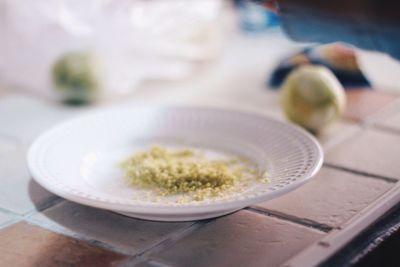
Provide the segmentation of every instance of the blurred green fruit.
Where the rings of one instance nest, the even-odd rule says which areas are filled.
[[[292,121],[313,132],[317,132],[338,118],[344,111],[346,99],[343,87],[331,71],[327,68],[322,66],[304,65],[292,71],[283,84],[281,89],[281,102],[283,110],[287,117]]]
[[[55,87],[59,92],[63,101],[70,104],[82,104],[92,102],[96,97],[99,90],[99,76],[97,70],[97,63],[94,56],[89,52],[71,52],[73,53],[68,53],[60,57],[55,63],[52,70],[52,78]]]

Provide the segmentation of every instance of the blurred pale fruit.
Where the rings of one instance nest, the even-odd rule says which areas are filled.
[[[290,74],[282,85],[281,96],[281,102],[283,110],[286,115],[290,120],[311,131],[317,132],[335,120],[343,113],[345,106],[345,94],[342,86],[332,72],[324,66],[305,65],[296,69]]]
[[[54,86],[59,92],[63,101],[72,104],[81,104],[93,101],[97,96],[99,89],[99,81],[98,66],[96,58],[89,52],[75,52],[71,53],[68,53],[59,58],[55,63],[52,70],[52,75]]]

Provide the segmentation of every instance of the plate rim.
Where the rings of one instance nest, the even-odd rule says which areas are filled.
[[[135,212],[150,214],[157,212],[159,214],[172,214],[169,209],[173,208],[175,214],[184,214],[189,211],[194,212],[211,212],[223,209],[236,209],[241,206],[244,208],[252,204],[258,203],[272,199],[294,190],[307,182],[316,175],[322,166],[324,158],[324,153],[322,147],[315,137],[305,130],[298,126],[290,122],[284,122],[270,117],[260,112],[222,107],[210,107],[198,105],[156,105],[143,104],[139,105],[131,106],[124,105],[116,107],[107,107],[89,111],[59,123],[51,127],[35,139],[30,146],[27,153],[27,161],[28,169],[33,179],[50,192],[71,201],[98,208],[117,211],[134,213]],[[34,165],[36,152],[39,148],[42,141],[55,132],[69,124],[73,124],[77,121],[101,115],[103,113],[114,112],[120,110],[133,110],[142,108],[153,110],[171,109],[187,109],[200,111],[223,112],[231,112],[243,114],[247,116],[253,116],[282,125],[300,133],[310,140],[317,150],[316,162],[312,170],[307,175],[280,189],[248,198],[242,199],[232,199],[232,201],[219,203],[205,202],[201,202],[197,205],[193,205],[193,201],[190,205],[181,204],[173,205],[157,205],[157,203],[152,203],[152,205],[135,205],[124,203],[114,203],[99,199],[97,200],[71,193],[66,191],[61,188],[54,185],[41,177],[40,171]]]

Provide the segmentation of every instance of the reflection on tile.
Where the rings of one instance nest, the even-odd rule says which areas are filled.
[[[0,207],[22,215],[32,211],[36,208],[40,208],[58,198],[44,189],[34,181],[32,180],[27,168],[26,159],[27,148],[20,146],[7,153],[7,157],[2,158],[0,161],[0,177],[1,181],[0,194]]]
[[[366,177],[342,171],[324,167],[312,180],[294,191],[276,199],[255,205],[257,207],[277,211],[304,219],[309,219],[321,223],[335,227],[340,225],[345,222],[376,199],[385,192],[391,188],[394,184],[380,180]]]
[[[345,116],[346,117],[353,120],[363,120],[377,112],[389,104],[398,99],[398,95],[392,94],[385,92],[375,90],[364,89],[360,90],[346,90],[347,102]]]
[[[116,214],[112,212],[80,205],[66,201],[32,217],[31,221],[69,235],[78,235],[84,238],[97,240],[108,244],[127,254],[136,254],[160,242],[173,232],[182,229],[191,225],[193,223],[187,222],[180,223],[154,222],[135,219]]]
[[[323,236],[323,233],[284,221],[247,211],[240,211],[231,215],[225,216],[208,223],[159,253],[150,256],[151,258],[162,262],[172,266],[189,266],[193,267],[210,266],[250,266],[254,267],[277,266],[319,238]]]
[[[46,267],[55,266],[94,266],[99,267],[114,266],[126,259],[126,256],[94,246],[84,242],[61,235],[51,232],[24,222],[21,222],[0,230],[0,254],[2,266],[37,267],[42,266]]]
[[[373,129],[368,129],[350,138],[331,149],[326,153],[325,162],[338,166],[362,172],[385,177],[397,179],[400,179],[400,169],[398,165],[398,161],[400,153],[400,135]]]

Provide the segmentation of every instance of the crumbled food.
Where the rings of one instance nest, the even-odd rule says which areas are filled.
[[[199,201],[207,197],[223,197],[225,193],[234,191],[238,192],[249,183],[251,179],[258,179],[266,181],[266,173],[260,174],[257,169],[245,160],[233,159],[221,160],[223,159],[213,160],[207,159],[201,154],[188,149],[172,150],[167,149],[160,146],[152,146],[149,150],[136,153],[121,163],[122,168],[125,170],[125,179],[129,185],[153,191],[159,196],[165,196],[177,194],[181,194],[176,203],[186,203],[188,199]]]

